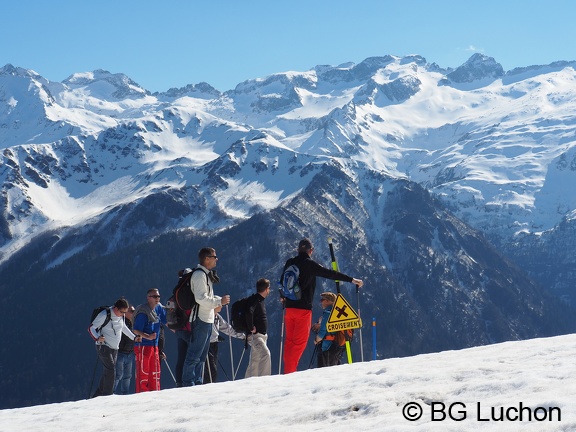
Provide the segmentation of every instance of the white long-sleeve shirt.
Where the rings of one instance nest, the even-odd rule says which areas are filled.
[[[245,335],[242,333],[236,332],[233,328],[220,314],[216,313],[211,335],[210,342],[218,342],[218,339],[220,332],[239,339],[245,339]]]
[[[113,349],[118,350],[122,334],[123,333],[132,340],[136,337],[125,324],[124,320],[124,316],[118,316],[113,312],[113,307],[109,307],[111,320],[101,329],[99,333],[95,330],[104,323],[107,313],[106,309],[102,310],[96,317],[90,326],[89,330],[93,338],[96,340],[96,344],[104,344]],[[104,336],[104,342],[102,343],[97,341],[100,336]]]
[[[208,323],[214,323],[214,309],[221,305],[221,297],[214,295],[212,283],[207,275],[210,271],[202,265],[197,266],[202,270],[193,272],[190,282],[192,291],[199,306],[198,311],[198,318],[202,321]],[[193,314],[191,316],[192,319]]]

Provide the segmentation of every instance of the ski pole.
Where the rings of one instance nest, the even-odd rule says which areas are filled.
[[[169,372],[173,379],[176,385],[176,379],[167,361],[165,357],[163,359],[167,367]]]
[[[210,355],[210,353],[209,353],[206,359],[204,368],[205,367],[207,369],[209,381],[211,383],[213,383],[212,371],[211,371],[209,359]]]
[[[221,368],[223,373],[224,373],[227,379],[229,380],[230,378],[226,372],[225,368],[224,367],[220,361],[220,359],[218,359],[218,366],[219,364]]]
[[[320,343],[316,344],[314,349],[312,357],[309,365],[308,368],[309,369],[311,368],[314,360],[317,355],[318,349],[318,348],[320,345]]]
[[[373,327],[372,325],[373,330],[372,334],[373,338],[373,347],[372,354],[373,352],[372,359],[375,360],[377,359],[377,355],[376,340],[377,340],[376,335],[376,317],[373,317]]]
[[[238,372],[239,369],[242,362],[243,357],[246,350],[245,348],[242,352],[242,354],[238,363],[238,365],[235,372],[235,376],[237,376]]]
[[[280,342],[280,346],[279,365],[278,374],[281,374],[282,359],[283,341],[284,337],[285,317],[285,301],[286,300],[282,301],[283,308],[282,317],[281,335]]]
[[[230,353],[231,365],[232,381],[234,381],[235,380],[234,365],[232,347],[232,341],[230,336],[229,339],[229,343]],[[226,308],[227,318],[228,323],[231,323],[228,304],[226,304]]]
[[[96,357],[96,362],[94,368],[93,374],[92,376],[92,380],[90,385],[89,392],[87,399],[90,399],[92,395],[92,390],[94,382],[98,364],[99,360],[99,356],[97,352]]]
[[[362,325],[361,325],[359,330],[360,336],[360,349],[361,359],[362,363],[364,361],[363,348],[362,329]],[[358,316],[361,317],[360,308],[360,300],[359,289],[358,285],[356,285],[357,303],[358,303],[357,310]]]

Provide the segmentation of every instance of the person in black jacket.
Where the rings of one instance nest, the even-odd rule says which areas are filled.
[[[249,297],[246,303],[246,320],[247,328],[251,332],[248,336],[248,343],[251,348],[249,363],[246,371],[245,378],[251,377],[271,375],[271,357],[269,348],[267,346],[267,317],[265,304],[265,300],[270,292],[270,280],[262,278],[256,282],[256,293]]]
[[[301,289],[301,298],[297,300],[283,299],[285,303],[285,339],[283,361],[284,359],[284,373],[288,374],[296,371],[301,357],[306,347],[311,328],[312,316],[312,308],[316,285],[316,277],[320,277],[352,283],[359,287],[363,286],[363,281],[324,267],[310,258],[314,250],[311,240],[306,237],[299,242],[298,255],[288,260],[284,266],[284,270],[294,263],[299,269],[299,278],[298,282]]]

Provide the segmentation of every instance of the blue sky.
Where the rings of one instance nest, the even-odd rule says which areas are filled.
[[[419,54],[443,67],[458,67],[476,51],[494,57],[507,70],[515,67],[549,63],[559,60],[576,60],[576,0],[365,0],[348,1],[334,0],[208,0],[101,0],[97,1],[79,0],[0,0],[3,22],[0,28],[0,67],[8,63],[35,71],[49,80],[62,81],[73,73],[104,69],[114,73],[123,73],[152,92],[204,81],[222,91],[231,89],[244,80],[287,71],[305,71],[321,64],[336,65],[350,61],[356,63],[373,56]]]

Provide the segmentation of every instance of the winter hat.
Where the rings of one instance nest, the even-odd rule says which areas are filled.
[[[324,292],[321,294],[321,298],[326,300],[334,304],[337,298],[337,297],[334,293],[330,292]]]

